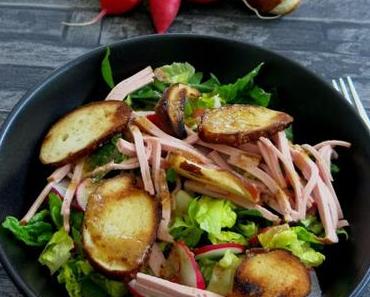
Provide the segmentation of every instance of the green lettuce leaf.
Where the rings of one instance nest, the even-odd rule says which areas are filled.
[[[243,224],[241,224],[241,223],[237,225],[237,229],[242,235],[248,239],[252,237],[257,234],[258,230],[258,227],[256,223],[254,222],[247,222]]]
[[[195,247],[199,242],[203,233],[203,232],[196,223],[196,222],[190,220],[188,216],[183,217],[177,216],[174,221],[170,228],[170,233],[174,238],[176,240],[183,240],[187,246],[191,247]]]
[[[262,95],[262,91],[258,89],[254,89],[254,79],[258,74],[263,64],[261,63],[255,68],[250,72],[241,78],[239,78],[236,82],[229,84],[221,85],[217,87],[213,92],[220,95],[224,102],[228,104],[243,103],[257,103],[256,98],[263,96],[265,100],[259,99],[266,107],[268,105],[269,97],[267,101],[266,97],[268,96],[267,93]],[[251,93],[254,92],[252,97]]]
[[[70,257],[71,255],[70,251],[74,248],[74,244],[72,239],[64,229],[62,229],[53,234],[51,240],[47,244],[39,257],[39,261],[42,265],[46,265],[50,270],[51,274],[55,273]]]
[[[126,156],[119,152],[116,146],[116,144],[119,138],[121,138],[121,134],[116,134],[118,135],[113,136],[111,140],[102,146],[100,147],[93,153],[88,157],[87,162],[89,169],[91,170],[95,169],[95,168],[106,164],[112,161],[116,162],[114,163],[119,163],[125,160]]]
[[[233,210],[234,206],[230,201],[226,200],[213,199],[203,195],[200,199],[196,199],[191,202],[189,206],[189,214],[199,225],[201,229],[209,233],[214,234],[220,234],[222,228],[230,228],[234,226],[236,222],[237,216]]]
[[[82,297],[82,283],[93,270],[90,264],[86,260],[74,259],[66,262],[60,269],[58,274],[57,279],[60,284],[65,284],[66,289],[70,297]]]
[[[302,261],[305,265],[312,267],[319,266],[325,259],[324,255],[316,251],[311,247],[309,242],[299,239],[299,236],[294,229],[289,227],[290,226],[286,224],[270,228],[265,232],[258,235],[259,241],[264,248],[280,248],[285,249],[290,251]]]
[[[235,232],[229,231],[220,231],[222,232],[216,234],[210,233],[209,232],[208,237],[212,244],[227,243],[236,243],[244,245],[247,245],[247,241],[245,237],[241,234]]]
[[[190,86],[195,88],[199,90],[202,93],[210,93],[216,89],[217,87],[221,85],[220,81],[218,79],[215,75],[211,73],[210,76],[210,78],[206,81],[202,83],[199,81],[197,82],[190,80],[189,81]]]
[[[204,278],[207,284],[208,284],[211,279],[213,271],[213,269],[217,262],[217,260],[211,259],[207,257],[204,257],[200,259],[199,258],[198,262],[202,275]]]
[[[186,101],[184,111],[185,117],[191,117],[195,111],[200,110],[215,108],[221,107],[222,103],[222,99],[221,98],[218,94],[204,93],[198,98],[194,99],[190,99]]]
[[[114,83],[112,71],[109,58],[111,52],[109,47],[107,47],[106,50],[104,59],[102,60],[101,67],[101,72],[104,80],[110,88],[112,88],[116,85]]]
[[[206,290],[208,290],[221,295],[225,296],[231,293],[234,281],[234,277],[237,269],[241,262],[242,261],[238,257],[228,250],[222,259],[214,265],[213,272]]]
[[[30,246],[34,246],[38,247],[45,246],[51,238],[53,234],[53,228],[51,224],[46,221],[49,217],[49,210],[42,210],[34,215],[34,217],[25,225],[20,223],[17,218],[11,216],[7,216],[2,224],[3,228],[8,230],[19,240]]]
[[[82,240],[81,229],[83,221],[84,215],[84,214],[85,213],[73,210],[72,209],[70,217],[71,225],[71,235],[75,244],[78,253],[82,254],[83,249]]]
[[[313,215],[310,215],[305,218],[305,219],[300,221],[300,224],[306,228],[309,231],[315,234],[320,236],[324,234],[324,228],[322,224],[318,219],[317,217]]]
[[[63,225],[63,218],[61,214],[62,201],[61,200],[59,196],[54,193],[50,192],[48,196],[48,204],[49,208],[50,216],[57,229],[60,229]]]
[[[181,190],[179,190],[175,195],[175,206],[176,204],[175,215],[178,216],[182,216],[186,215],[189,207],[190,202],[194,199],[185,191]]]
[[[186,62],[184,63],[173,63],[169,65],[165,65],[161,67],[155,69],[155,73],[156,77],[159,81],[172,84],[179,83],[188,83],[190,79],[192,79],[195,73],[195,70],[193,66]]]
[[[174,183],[176,182],[177,175],[176,171],[172,168],[170,168],[166,170],[166,178],[167,182]]]
[[[121,297],[126,295],[127,293],[127,288],[124,284],[123,282],[113,280],[109,279],[102,275],[98,273],[92,273],[89,277],[90,280],[103,290],[107,294],[112,297]]]

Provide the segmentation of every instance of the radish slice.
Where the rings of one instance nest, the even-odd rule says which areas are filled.
[[[70,179],[64,178],[60,183],[54,184],[53,185],[51,191],[55,193],[57,195],[62,199],[64,199],[65,195],[67,191],[68,186],[70,182]]]
[[[198,264],[195,259],[193,252],[186,246],[184,242],[178,242],[174,244],[174,248],[179,255],[180,263],[179,279],[180,283],[186,285],[197,288],[201,289],[205,289],[206,285]]]
[[[94,183],[92,179],[88,178],[84,180],[78,185],[76,192],[76,198],[78,206],[85,212],[88,200],[88,199],[91,193],[95,191],[98,185],[98,183]]]
[[[223,244],[208,245],[198,248],[194,249],[195,258],[197,259],[206,258],[211,258],[222,257],[228,250],[235,254],[240,254],[244,252],[245,248],[244,246],[239,244],[233,243],[225,243]]]
[[[132,296],[135,297],[145,297],[139,293],[135,288],[136,284],[136,280],[131,280],[128,284],[128,289]]]

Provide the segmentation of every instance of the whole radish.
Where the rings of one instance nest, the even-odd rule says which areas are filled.
[[[64,25],[75,26],[82,26],[91,25],[97,22],[107,15],[119,15],[130,11],[140,4],[142,0],[100,0],[100,4],[101,10],[99,14],[91,20],[87,22],[79,23],[67,23],[63,22]]]
[[[180,8],[181,0],[149,0],[149,6],[152,19],[157,33],[165,33],[171,25],[176,17]]]

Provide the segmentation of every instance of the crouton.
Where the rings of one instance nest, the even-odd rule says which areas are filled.
[[[118,278],[129,276],[137,272],[140,267],[146,259],[153,243],[156,237],[160,216],[160,209],[157,200],[142,190],[133,187],[132,183],[135,179],[125,176],[119,176],[103,182],[89,198],[85,214],[82,233],[83,235],[83,247],[90,262],[95,268],[109,277]]]
[[[294,256],[289,252],[284,250],[274,250],[270,251],[261,249],[257,251],[251,251],[247,253],[247,256],[239,266],[234,279],[233,291],[228,297],[273,297],[281,296],[288,297],[304,297],[308,295],[311,287],[310,278],[308,271],[298,258]]]
[[[288,114],[259,106],[236,104],[215,109],[206,110],[201,120],[201,123],[199,127],[199,137],[206,142],[226,144],[237,146],[246,143],[256,141],[262,136],[267,137],[271,136],[284,129],[293,121],[293,118]]]
[[[171,86],[165,90],[162,97],[157,104],[155,108],[156,114],[161,118],[164,123],[168,123],[170,125],[172,134],[180,138],[184,138],[186,135],[184,120],[184,111],[186,99],[188,97],[197,97],[200,95],[198,90],[182,84],[176,84]]]
[[[98,101],[82,106],[69,113],[55,123],[48,132],[42,144],[40,154],[40,159],[43,164],[49,164],[59,166],[72,162],[90,153],[100,144],[109,139],[112,135],[125,129],[128,123],[131,113],[130,108],[124,103],[117,101]]]
[[[222,169],[212,167],[208,167],[190,160],[179,154],[170,153],[168,160],[169,166],[173,168],[177,173],[190,179],[196,181],[198,181],[204,184],[208,184],[221,189],[246,200],[253,203],[257,203],[260,197],[254,193],[253,189],[250,188],[248,184],[244,183],[241,179],[227,171]]]

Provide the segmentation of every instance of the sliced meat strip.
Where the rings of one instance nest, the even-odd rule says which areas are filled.
[[[107,96],[105,100],[123,100],[126,96],[135,91],[153,82],[154,80],[154,73],[151,67],[149,66],[130,77],[122,81],[114,87],[111,91]]]
[[[314,144],[314,148],[319,150],[321,147],[329,145],[333,147],[334,146],[340,146],[344,147],[349,148],[351,147],[351,143],[345,141],[335,140],[326,140],[328,141],[324,141],[315,145]]]
[[[131,157],[136,156],[136,149],[134,144],[125,140],[121,138],[118,141],[116,146],[117,146],[118,151],[125,155],[129,156]]]
[[[83,159],[77,163],[74,168],[73,175],[70,183],[67,189],[63,202],[61,210],[61,214],[63,215],[63,222],[64,228],[68,233],[70,229],[70,224],[69,220],[70,216],[70,212],[71,204],[75,194],[75,192],[82,179],[84,163]]]
[[[144,139],[142,134],[140,130],[137,126],[131,124],[130,129],[134,139],[137,156],[140,165],[141,173],[144,185],[144,189],[149,193],[154,196],[154,188],[153,183],[151,177],[149,166],[147,153],[144,144]]]
[[[21,219],[21,223],[26,225],[29,221],[36,213],[44,201],[55,184],[57,184],[60,182],[67,176],[71,169],[71,164],[67,164],[57,169],[47,178],[48,182],[48,183],[41,192],[35,200],[34,202],[27,212],[25,216]]]
[[[215,162],[216,165],[223,169],[230,171],[232,171],[232,169],[226,162],[222,157],[217,151],[212,151],[212,152],[208,154],[208,157]]]

